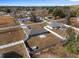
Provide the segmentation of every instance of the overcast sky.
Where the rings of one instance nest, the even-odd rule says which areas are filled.
[[[0,0],[0,6],[57,6],[70,5],[79,5],[79,0]]]

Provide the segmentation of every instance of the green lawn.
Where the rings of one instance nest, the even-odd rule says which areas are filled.
[[[32,24],[34,23],[30,21],[28,22],[23,22],[26,24]]]

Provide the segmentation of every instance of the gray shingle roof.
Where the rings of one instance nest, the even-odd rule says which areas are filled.
[[[53,23],[48,26],[50,26],[54,28],[60,27],[64,26],[62,24],[57,22],[53,22]]]
[[[44,29],[32,29],[29,35],[32,36],[34,36],[42,34],[49,32],[48,31]]]

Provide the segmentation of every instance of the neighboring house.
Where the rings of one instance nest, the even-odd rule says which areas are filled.
[[[30,17],[26,18],[18,18],[17,20],[24,22],[31,21]]]
[[[44,18],[40,16],[36,16],[36,22],[42,22],[42,20],[40,19]]]
[[[27,12],[25,11],[18,11],[17,13],[16,11],[16,16],[26,16]]]
[[[7,13],[2,11],[1,10],[0,15],[5,15]]]
[[[20,11],[16,13],[16,16],[20,16],[27,17],[31,16],[31,12],[29,11]]]
[[[29,17],[31,15],[31,11],[28,11],[27,14]]]
[[[48,15],[48,10],[44,9],[34,9],[36,10],[31,12],[38,16],[48,16],[49,14]]]

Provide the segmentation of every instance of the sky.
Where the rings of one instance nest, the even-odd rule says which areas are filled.
[[[70,5],[79,5],[79,0],[0,0],[0,6],[62,6],[67,5],[65,6]]]

